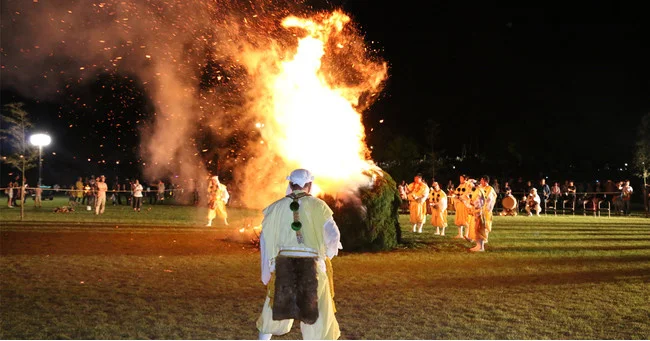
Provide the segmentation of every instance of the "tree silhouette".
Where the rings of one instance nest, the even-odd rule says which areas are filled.
[[[650,175],[650,113],[647,113],[641,120],[638,130],[638,138],[636,144],[636,148],[634,162],[635,167],[639,172],[638,174],[642,177],[644,186],[643,188],[644,204],[647,216],[649,211],[648,206],[648,184],[647,180]]]
[[[2,148],[0,148],[0,159],[2,163],[12,166],[21,172],[21,186],[20,195],[21,208],[20,215],[22,221],[24,217],[25,183],[25,171],[36,166],[38,157],[36,150],[28,145],[26,134],[32,125],[28,114],[23,108],[23,103],[12,103],[4,105],[0,129],[0,140],[2,143]]]

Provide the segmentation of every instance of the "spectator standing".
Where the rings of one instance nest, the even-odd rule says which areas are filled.
[[[129,193],[127,197],[127,201],[128,205],[132,206],[134,205],[134,201],[133,197],[134,193],[134,189],[135,185],[134,181],[129,180],[129,186],[128,184],[129,192]],[[126,188],[126,185],[125,186]]]
[[[142,200],[143,196],[143,187],[140,183],[138,179],[137,181],[137,178],[133,184],[132,190],[133,196],[132,203],[133,210],[139,212],[141,211]]]
[[[22,195],[24,191],[24,189],[21,184],[19,176],[18,178],[17,176],[14,182],[14,191],[13,202],[13,206],[17,206],[17,202],[21,202]]]
[[[27,179],[24,179],[24,186],[18,186],[20,187],[19,198],[22,198],[21,206],[25,204],[27,199],[27,194],[28,196],[27,189],[28,185],[27,183]]]
[[[199,186],[196,179],[193,179],[192,182],[193,186],[191,190],[192,196],[192,202],[194,206],[199,205],[200,200],[199,195]],[[178,198],[174,199],[177,200],[177,199]]]
[[[71,185],[68,194],[68,198],[69,200],[68,205],[72,207],[73,207],[73,205],[77,203],[77,198],[75,185]]]
[[[503,189],[504,197],[510,195],[512,195],[512,188],[510,186],[508,181],[507,180],[504,184]]]
[[[550,199],[550,195],[551,191],[549,186],[546,182],[546,178],[542,178],[541,180],[540,178],[540,185],[538,191],[539,195],[540,193],[540,198],[541,202],[540,204],[542,212],[546,213],[546,205]]]
[[[43,191],[41,187],[37,185],[37,186],[34,191],[35,195],[34,200],[34,207],[39,208],[43,207],[42,206],[42,193]]]
[[[630,215],[631,211],[631,196],[633,193],[633,189],[631,185],[629,180],[625,180],[624,184],[621,187],[621,194],[623,202],[623,210],[625,215]]]
[[[492,187],[497,196],[497,199],[502,197],[501,192],[500,184],[499,183],[497,179],[494,179],[492,185]]]
[[[572,210],[575,210],[575,206],[577,195],[577,189],[574,183],[574,181],[569,181],[567,188],[566,195],[567,199],[572,205]]]
[[[120,190],[118,196],[118,204],[121,205],[122,205],[122,201],[121,200],[124,196],[125,204],[130,206],[131,205],[131,201],[130,194],[127,194],[127,188],[126,184],[121,184],[120,186]]]
[[[108,187],[105,181],[105,176],[101,175],[96,182],[97,194],[95,209],[95,215],[103,214],[105,210],[106,202],[106,194],[108,190]]]
[[[533,186],[532,181],[530,181],[530,180],[526,182],[526,186],[525,187],[526,194],[523,195],[525,196],[529,193],[532,188],[535,188],[535,186]]]
[[[608,179],[605,184],[604,187],[605,200],[609,201],[611,204],[613,198],[616,194],[616,192],[618,192],[616,185],[611,179]]]
[[[165,184],[162,179],[160,181],[159,179],[157,190],[157,203],[161,204],[164,203],[165,193]]]
[[[88,181],[89,190],[88,193],[87,201],[87,205],[94,208],[95,207],[96,197],[96,184],[97,180],[92,174]]]
[[[116,180],[113,184],[112,189],[112,193],[111,197],[112,205],[114,206],[118,204],[119,192],[119,184],[116,178]]]
[[[408,185],[405,180],[402,180],[400,184],[399,186],[398,184],[398,191],[401,201],[400,209],[400,213],[405,212],[403,213],[408,212],[408,208],[409,204],[408,205],[407,188]]]
[[[83,197],[81,201],[81,204],[84,205],[84,204],[90,206],[90,198],[92,191],[89,182],[86,182],[83,187]]]
[[[147,186],[146,191],[147,196],[149,199],[149,203],[150,205],[154,205],[156,203],[156,199],[157,193],[154,191],[152,191],[151,186]]]
[[[5,190],[7,195],[8,195],[8,200],[7,204],[9,208],[13,208],[14,200],[14,185],[12,181],[11,180],[8,184],[8,188]]]
[[[455,185],[454,185],[452,180],[449,180],[447,186],[446,190],[448,194],[453,194],[455,191]]]
[[[407,184],[405,180],[402,180],[400,184],[399,186],[398,184],[398,190],[400,198],[401,199],[404,201],[407,200],[407,194],[406,192],[407,188]]]
[[[518,198],[525,197],[528,192],[527,193],[526,185],[524,182],[522,177],[518,177],[517,181],[515,183],[511,184],[512,192],[513,196],[518,197]]]
[[[76,190],[75,193],[76,202],[83,204],[84,190],[84,184],[82,180],[82,177],[78,177],[77,181],[76,181],[74,186]]]
[[[555,205],[558,200],[559,200],[562,194],[561,189],[558,182],[554,182],[554,184],[551,188],[551,192],[549,197],[550,201],[554,202]]]
[[[561,192],[564,193],[565,199],[567,199],[567,197],[566,197],[568,193],[569,182],[570,181],[566,180],[565,181],[561,187]]]

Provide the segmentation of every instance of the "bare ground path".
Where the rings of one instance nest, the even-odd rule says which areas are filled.
[[[148,227],[144,229],[136,227],[122,227],[118,228],[98,225],[89,227],[67,226],[58,226],[54,229],[37,229],[27,226],[14,228],[0,232],[0,255],[37,255],[41,254],[48,255],[204,255],[231,254],[238,249],[251,249],[254,245],[247,241],[245,236],[236,229],[230,228],[206,229],[172,229],[166,232],[163,227]]]

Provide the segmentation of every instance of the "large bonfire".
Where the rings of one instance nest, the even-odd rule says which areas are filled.
[[[247,59],[250,70],[256,70],[259,82],[253,91],[258,92],[253,108],[261,120],[255,124],[260,133],[260,147],[255,159],[246,166],[247,180],[258,188],[251,192],[245,192],[247,202],[253,203],[260,198],[259,185],[269,187],[261,192],[270,194],[275,198],[287,188],[284,178],[292,169],[298,167],[310,169],[318,179],[319,190],[328,193],[335,193],[345,189],[355,189],[370,183],[369,172],[378,169],[370,159],[360,112],[373,100],[386,76],[386,64],[371,62],[362,51],[364,46],[354,30],[345,30],[351,19],[340,10],[329,13],[320,13],[308,18],[289,16],[281,21],[282,27],[291,32],[295,41],[283,51],[267,51],[261,55],[254,53]],[[275,60],[269,61],[268,56],[276,56]]]
[[[384,176],[369,156],[361,114],[378,98],[387,75],[387,64],[376,56],[350,18],[342,10],[312,10],[301,2],[256,0],[242,2],[226,0],[140,0],[132,1],[110,0],[102,2],[9,2],[2,12],[3,29],[12,40],[3,42],[2,82],[30,96],[49,99],[55,96],[68,99],[56,116],[70,122],[71,134],[77,134],[79,121],[95,120],[87,141],[93,140],[102,148],[93,155],[70,155],[104,167],[125,164],[118,157],[131,153],[133,146],[123,142],[135,135],[140,137],[139,157],[133,161],[143,168],[146,182],[165,177],[191,191],[193,186],[204,186],[209,173],[217,173],[226,180],[237,204],[259,209],[285,193],[286,177],[294,167],[308,168],[315,174],[320,193],[329,195],[339,201],[360,199],[357,190]],[[123,178],[132,174],[119,174]]]

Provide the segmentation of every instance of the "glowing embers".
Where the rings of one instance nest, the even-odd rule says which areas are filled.
[[[360,93],[358,89],[347,86],[344,81],[334,76],[337,66],[330,55],[343,45],[340,42],[343,28],[351,19],[341,12],[334,12],[327,15],[317,15],[318,19],[290,17],[283,20],[283,26],[289,29],[298,28],[296,35],[302,34],[292,55],[286,57],[278,65],[278,72],[267,79],[267,87],[270,91],[268,107],[270,116],[265,128],[260,130],[267,145],[289,164],[309,169],[318,176],[318,182],[325,192],[338,190],[345,182],[356,181],[364,171],[375,167],[368,157],[369,153],[365,143],[365,133],[360,114],[356,109]],[[381,69],[380,73],[385,74],[385,69]]]

